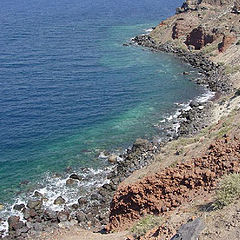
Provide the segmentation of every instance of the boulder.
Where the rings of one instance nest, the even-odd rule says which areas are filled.
[[[190,106],[192,108],[198,107],[200,104],[196,101],[191,101]]]
[[[42,205],[42,201],[40,200],[29,200],[27,204],[27,207],[31,209],[37,210],[41,209]]]
[[[199,218],[198,218],[193,221],[187,223],[181,226],[179,230],[177,232],[171,239],[172,240],[198,240],[199,235],[204,228],[205,227],[203,221]]]
[[[90,196],[91,200],[95,200],[95,201],[99,199],[99,195],[95,193],[93,193],[92,195],[91,193],[91,198]]]
[[[28,220],[32,218],[35,218],[37,216],[37,212],[33,209],[25,208],[23,210],[24,219]]]
[[[118,156],[114,154],[113,154],[109,156],[108,161],[110,163],[116,163],[117,161]]]
[[[87,217],[86,219],[86,214],[82,212],[77,212],[76,216],[79,223],[81,223],[85,221],[86,221]]]
[[[68,180],[67,178],[66,185],[69,186],[73,185],[77,183],[77,181],[71,178],[69,178]]]
[[[58,211],[57,218],[59,222],[64,222],[69,220],[69,212],[65,211],[60,211],[59,213]]]
[[[38,191],[35,191],[33,195],[33,197],[39,198],[39,199],[43,198],[43,194]]]
[[[78,199],[78,203],[81,207],[82,206],[86,204],[87,204],[87,199],[86,199],[82,197]]]
[[[25,208],[25,204],[21,203],[23,204],[15,204],[13,208],[15,210],[20,211],[24,209]]]
[[[76,210],[77,209],[79,208],[79,204],[75,203],[73,204],[72,204],[71,208]]]
[[[132,149],[133,151],[140,150],[147,148],[149,145],[149,141],[145,139],[138,138],[133,145]]]
[[[81,181],[82,179],[80,176],[74,173],[75,174],[72,174],[68,177],[71,179],[77,180]]]
[[[56,205],[60,205],[65,204],[66,200],[61,196],[57,197],[54,201],[55,206]]]
[[[23,226],[24,228],[24,224],[21,220],[20,222],[20,217],[18,216],[10,216],[8,219],[9,231],[17,231],[17,230],[22,228]]]
[[[50,209],[46,209],[44,212],[43,216],[45,220],[54,222],[57,221],[57,213],[54,211]]]

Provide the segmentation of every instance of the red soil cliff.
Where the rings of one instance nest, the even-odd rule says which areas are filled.
[[[134,221],[140,218],[140,216],[146,213],[156,214],[158,215],[166,211],[172,210],[182,204],[182,203],[190,201],[194,196],[198,195],[202,191],[209,191],[215,188],[218,178],[228,173],[237,172],[240,170],[240,141],[236,136],[231,139],[229,137],[225,137],[212,143],[207,151],[203,156],[178,164],[174,167],[169,167],[158,173],[147,177],[132,185],[120,187],[115,194],[111,203],[110,222],[106,229],[110,231],[124,229]]]

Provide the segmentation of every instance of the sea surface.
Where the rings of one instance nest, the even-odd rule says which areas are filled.
[[[134,46],[124,47],[123,43],[127,42],[137,34],[142,34],[165,18],[173,14],[176,7],[183,3],[179,0],[166,1],[162,0],[60,0],[0,0],[0,203],[5,205],[13,203],[17,197],[24,196],[24,192],[33,190],[46,182],[51,185],[50,176],[55,173],[66,174],[66,169],[75,170],[85,167],[89,168],[90,176],[94,172],[101,175],[101,169],[108,165],[107,160],[98,157],[102,151],[120,151],[130,146],[137,137],[152,139],[160,136],[161,132],[157,126],[178,109],[177,103],[186,103],[205,92],[204,88],[196,85],[191,80],[197,76],[196,71],[189,75],[183,75],[183,71],[193,71],[193,69],[171,55],[153,52]],[[57,187],[56,181],[53,186]]]

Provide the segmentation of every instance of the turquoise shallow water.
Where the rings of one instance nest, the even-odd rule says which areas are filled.
[[[155,1],[97,1],[93,2],[88,0],[33,1],[27,0],[19,2],[2,0],[0,6],[1,33],[0,38],[0,189],[0,203],[13,202],[16,196],[23,190],[34,189],[36,183],[45,176],[46,172],[63,172],[68,167],[75,169],[82,167],[90,167],[97,169],[107,165],[106,161],[98,158],[99,153],[104,150],[123,149],[129,146],[137,137],[152,138],[161,134],[155,126],[168,115],[173,113],[177,110],[176,102],[187,102],[191,99],[203,93],[204,89],[190,81],[196,74],[188,76],[182,75],[182,71],[192,71],[191,67],[170,55],[162,53],[154,53],[135,46],[125,47],[121,45],[134,36],[155,25],[162,19],[172,14],[181,1],[174,1],[167,3],[161,0]]]

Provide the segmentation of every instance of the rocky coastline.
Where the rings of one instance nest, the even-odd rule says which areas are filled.
[[[219,64],[212,62],[207,56],[200,52],[198,53],[193,52],[184,50],[175,46],[171,43],[168,42],[163,44],[159,44],[155,43],[154,39],[148,35],[143,35],[137,36],[133,38],[129,45],[135,44],[148,48],[152,51],[157,51],[169,53],[173,54],[180,59],[185,62],[197,69],[205,76],[195,80],[198,84],[206,85],[212,91],[226,94],[232,91],[232,86],[228,78],[224,73],[224,67]]]
[[[25,239],[29,237],[37,239],[39,232],[45,231],[47,232],[60,227],[70,227],[76,225],[86,229],[93,231],[105,233],[107,229],[105,228],[109,221],[109,216],[115,215],[110,212],[110,205],[117,189],[120,183],[135,171],[149,165],[154,161],[155,157],[161,150],[163,146],[169,142],[182,136],[187,136],[196,134],[202,129],[209,125],[212,118],[213,102],[218,100],[219,96],[231,93],[233,88],[228,76],[224,72],[224,68],[221,64],[211,61],[209,57],[204,53],[180,48],[170,42],[162,43],[157,42],[149,34],[134,37],[132,42],[124,45],[131,45],[133,44],[147,48],[152,51],[161,51],[176,55],[176,57],[198,69],[201,75],[195,82],[206,86],[218,96],[215,99],[202,103],[194,101],[190,102],[190,109],[186,110],[182,110],[178,117],[179,126],[177,134],[170,134],[168,140],[164,142],[149,141],[144,139],[137,139],[133,146],[120,156],[112,155],[108,157],[113,167],[107,177],[108,182],[84,198],[79,198],[77,203],[67,206],[66,201],[61,195],[55,199],[54,204],[63,206],[61,212],[43,208],[43,203],[46,197],[40,193],[35,191],[26,204],[19,204],[14,206],[14,210],[18,211],[24,218],[20,218],[17,214],[8,218],[8,227],[9,231],[6,237],[4,232],[0,233],[0,239],[10,240],[13,239]],[[67,183],[71,185],[76,181],[81,181],[81,179],[75,172],[69,175]],[[186,3],[184,9],[179,9],[177,13],[192,11]],[[212,176],[209,176],[210,182],[214,182]],[[182,167],[178,165],[178,170]],[[119,197],[118,194],[115,198]]]
[[[57,197],[53,204],[64,206],[61,212],[43,208],[43,204],[45,196],[36,190],[26,204],[16,204],[13,208],[24,216],[22,221],[18,215],[8,217],[8,227],[9,231],[7,236],[1,238],[4,239],[24,239],[30,236],[36,238],[40,232],[45,231],[47,232],[64,226],[68,227],[77,225],[82,228],[97,232],[105,232],[105,227],[108,223],[109,212],[109,208],[112,198],[120,183],[135,171],[147,166],[153,162],[156,154],[160,152],[162,147],[168,142],[181,136],[187,136],[195,134],[208,125],[211,117],[211,112],[212,102],[208,101],[203,103],[192,101],[188,110],[182,110],[178,117],[179,127],[177,134],[171,128],[173,134],[169,134],[168,140],[163,142],[149,141],[145,139],[137,139],[133,146],[120,156],[113,155],[109,156],[109,161],[114,166],[108,176],[108,182],[87,197],[82,197],[74,204],[67,206],[66,201],[62,196]],[[216,76],[219,69],[213,64],[208,65],[209,61],[202,57],[195,59],[194,56],[181,52],[181,58],[195,67],[201,66],[203,77],[197,80],[199,84],[206,84],[207,75]],[[212,77],[214,83],[210,89],[214,90],[219,89],[223,92],[230,90],[230,86],[220,81],[215,81],[217,77]],[[81,177],[73,172],[65,183],[70,185],[77,181],[81,181]],[[142,42],[140,45],[146,47]],[[198,65],[192,64],[192,61]]]

